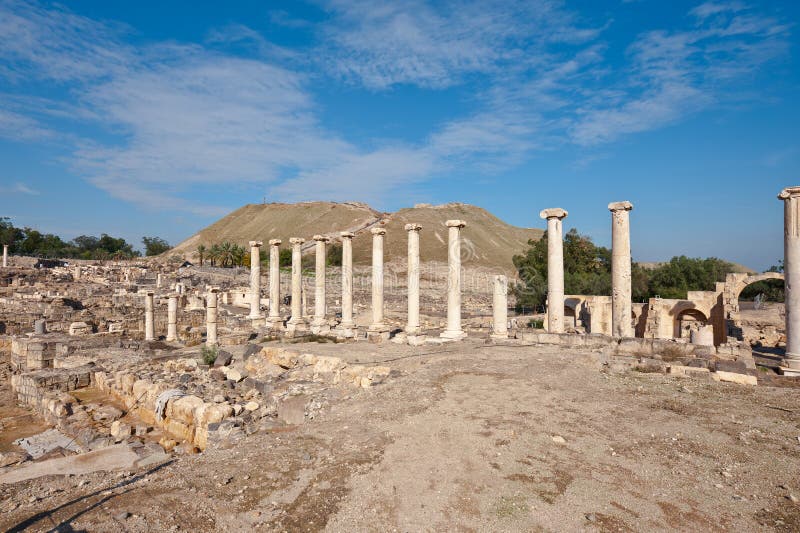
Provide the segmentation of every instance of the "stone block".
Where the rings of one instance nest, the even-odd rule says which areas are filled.
[[[757,385],[757,378],[754,376],[738,373],[722,371],[717,371],[710,375],[715,381],[728,382],[746,385]]]
[[[303,395],[291,396],[278,401],[277,410],[278,419],[287,424],[292,425],[298,425],[303,423],[305,419],[305,409],[309,400],[307,396]]]

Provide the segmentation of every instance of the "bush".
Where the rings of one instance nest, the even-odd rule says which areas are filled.
[[[218,353],[218,348],[215,346],[202,345],[201,350],[201,356],[204,364],[209,365],[213,365],[217,357]]]
[[[543,329],[544,327],[544,320],[542,319],[533,319],[528,322],[528,327],[536,329]]]

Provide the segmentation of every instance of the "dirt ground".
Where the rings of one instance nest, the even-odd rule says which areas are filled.
[[[0,487],[0,529],[13,531],[242,531],[256,528],[279,531],[542,531],[643,531],[666,530],[703,531],[800,530],[800,399],[796,388],[752,387],[632,371],[613,375],[600,370],[597,353],[576,353],[553,347],[500,346],[473,341],[436,347],[354,344],[306,344],[303,351],[389,365],[398,372],[384,384],[367,390],[343,389],[340,397],[304,425],[251,435],[234,447],[181,456],[147,470],[37,479]]]

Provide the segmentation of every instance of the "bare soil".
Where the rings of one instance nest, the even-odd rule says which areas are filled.
[[[800,407],[796,389],[765,386],[750,387],[640,372],[611,374],[601,371],[598,354],[569,352],[557,348],[490,345],[470,341],[433,348],[359,344],[306,344],[302,349],[319,355],[334,354],[352,361],[386,363],[398,372],[385,384],[366,390],[349,390],[306,424],[252,435],[233,447],[178,457],[144,471],[42,478],[0,488],[0,529],[43,531],[263,530],[286,531],[540,531],[647,531],[800,530],[800,505],[791,500],[800,496]]]

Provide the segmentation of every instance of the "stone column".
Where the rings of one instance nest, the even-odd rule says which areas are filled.
[[[278,328],[282,323],[282,319],[280,313],[280,251],[279,247],[282,242],[280,239],[273,239],[269,241],[270,250],[269,255],[269,314],[268,321],[272,328]]]
[[[408,311],[407,324],[405,330],[408,335],[419,335],[421,331],[419,310],[420,304],[420,237],[419,233],[422,228],[419,224],[405,224],[405,229],[408,233],[408,263],[407,267],[408,307]]]
[[[218,343],[217,332],[217,319],[218,315],[217,302],[218,294],[220,289],[216,287],[211,287],[207,293],[206,308],[207,315],[206,316],[206,344],[211,345],[215,345]]]
[[[161,287],[162,283],[162,277],[161,273],[157,273],[156,282],[156,287],[159,288]]]
[[[291,316],[287,324],[294,329],[306,325],[302,313],[302,257],[301,246],[306,240],[302,238],[290,238],[290,242],[292,246],[292,266],[291,289]]]
[[[168,319],[166,341],[177,341],[177,326],[178,294],[173,294],[169,296],[168,303]]]
[[[341,232],[340,234],[342,241],[342,319],[340,325],[343,331],[345,337],[352,337],[355,326],[353,318],[353,269],[352,246],[352,241],[354,234],[350,232]]]
[[[494,278],[493,303],[493,331],[491,335],[492,338],[508,338],[508,330],[507,301],[508,283],[506,275],[496,275]]]
[[[548,260],[548,286],[547,305],[548,333],[563,333],[564,329],[564,277],[563,254],[563,239],[562,220],[568,215],[567,211],[560,208],[543,209],[540,213],[541,218],[547,220]]]
[[[633,337],[632,320],[631,287],[631,258],[629,213],[634,206],[628,201],[609,203],[608,208],[612,214],[612,335],[618,337]]]
[[[449,220],[445,223],[449,229],[448,244],[448,268],[447,299],[447,326],[445,331],[441,333],[441,337],[451,339],[460,339],[467,336],[461,328],[461,258],[460,231],[467,223],[461,220]]]
[[[330,239],[322,235],[314,235],[313,238],[315,242],[315,287],[314,316],[312,322],[312,332],[316,334],[321,333],[327,324],[326,315],[326,247]]]
[[[264,243],[261,241],[249,241],[250,251],[250,312],[248,318],[254,322],[258,322],[262,321],[264,317],[261,311],[260,305],[261,297],[261,283],[260,260],[260,248]]]
[[[2,265],[5,269],[7,267],[7,263],[8,249],[9,245],[4,243],[3,248],[3,256]]]
[[[373,237],[372,262],[372,321],[368,331],[380,334],[381,338],[385,332],[388,332],[389,328],[384,322],[384,267],[383,262],[384,258],[383,247],[384,236],[387,231],[381,227],[376,227],[371,229]]]
[[[145,295],[145,341],[151,341],[155,340],[154,329],[154,291],[147,291]]]
[[[789,187],[780,192],[778,198],[784,201],[784,261],[786,342],[785,359],[783,365],[785,375],[800,375],[800,187]]]

